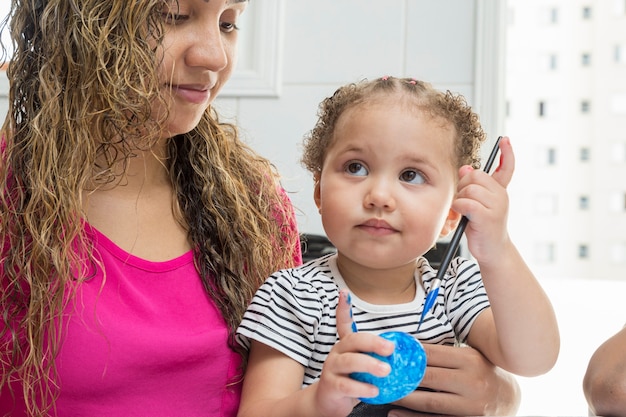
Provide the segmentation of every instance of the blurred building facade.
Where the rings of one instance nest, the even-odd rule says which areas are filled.
[[[565,278],[606,278],[626,279],[626,0],[508,0],[508,24],[506,45],[505,88],[506,105],[505,134],[511,136],[517,159],[516,171],[510,188],[511,200],[511,234],[538,276]]]

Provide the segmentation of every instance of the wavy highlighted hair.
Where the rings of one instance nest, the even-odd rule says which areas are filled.
[[[42,417],[53,410],[58,391],[55,361],[60,342],[59,316],[72,295],[71,288],[86,277],[76,268],[92,251],[84,235],[82,202],[86,191],[118,181],[134,149],[149,149],[159,136],[159,121],[150,119],[152,106],[160,99],[156,47],[163,39],[162,16],[164,0],[11,0],[10,27],[14,52],[7,72],[10,80],[9,113],[4,124],[0,152],[0,389],[16,379],[22,382],[29,414]],[[195,129],[169,141],[168,167],[177,198],[173,209],[181,225],[187,229],[197,267],[208,295],[216,302],[230,330],[230,346],[235,350],[234,333],[256,288],[275,270],[293,265],[299,243],[292,210],[280,188],[275,168],[241,141],[234,125],[220,122],[214,110],[208,109]]]

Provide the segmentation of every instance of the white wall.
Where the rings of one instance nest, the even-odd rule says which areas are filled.
[[[312,180],[310,174],[299,165],[302,136],[314,126],[318,103],[342,84],[385,75],[414,77],[432,82],[436,87],[462,93],[480,111],[486,127],[494,130],[498,123],[497,113],[488,107],[502,101],[497,88],[501,55],[497,40],[501,39],[502,21],[497,16],[502,7],[502,1],[472,0],[340,0],[282,0],[282,60],[278,68],[281,75],[278,97],[219,98],[217,103],[223,114],[237,119],[248,141],[257,150],[275,163],[283,177],[283,184],[289,192],[299,212],[298,221],[301,232],[324,234],[312,197]],[[481,83],[476,68],[487,68],[479,76],[490,75],[489,83]],[[256,0],[250,3],[252,15],[255,5],[262,5],[269,0]],[[241,53],[245,58],[246,52],[243,46]]]

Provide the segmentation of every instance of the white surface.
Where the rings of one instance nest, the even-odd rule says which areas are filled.
[[[558,318],[561,334],[561,351],[557,363],[553,369],[545,375],[533,378],[518,378],[522,391],[522,401],[518,415],[523,416],[586,416],[588,411],[582,388],[582,380],[590,357],[598,346],[622,327],[626,322],[626,312],[624,307],[624,298],[626,294],[626,281],[606,280],[598,279],[588,280],[542,279],[541,284],[551,299]]]

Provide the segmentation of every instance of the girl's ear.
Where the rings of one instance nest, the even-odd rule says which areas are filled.
[[[318,172],[314,174],[314,200],[317,207],[321,214],[321,196],[320,181],[321,173]]]
[[[449,212],[441,231],[439,237],[441,238],[445,237],[458,226],[459,223],[462,216],[461,214],[449,208]]]

